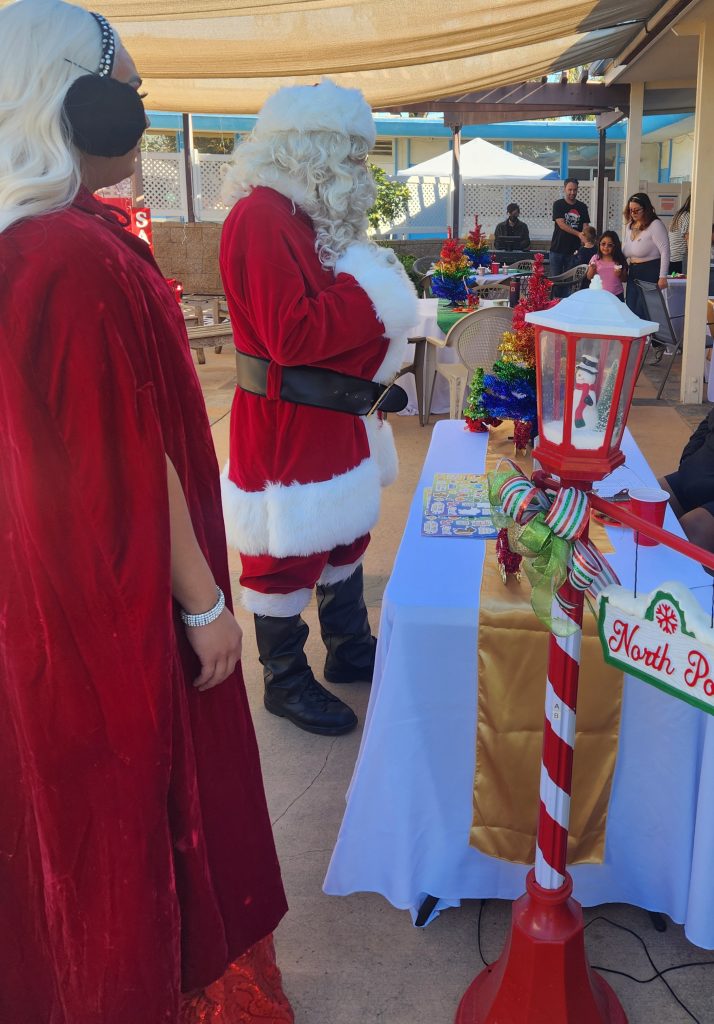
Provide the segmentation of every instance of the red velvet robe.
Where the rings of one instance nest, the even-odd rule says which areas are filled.
[[[161,1024],[175,1021],[180,995],[219,978],[227,964],[276,927],[286,907],[265,801],[258,755],[240,670],[218,687],[201,694],[190,685],[199,669],[172,604],[165,452],[179,473],[199,542],[225,594],[230,592],[216,461],[204,405],[179,309],[146,245],[126,232],[103,205],[84,192],[69,210],[18,223],[0,236],[0,1021],[4,1024]]]

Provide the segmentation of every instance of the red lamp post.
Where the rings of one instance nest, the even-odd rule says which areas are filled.
[[[475,978],[459,1004],[455,1024],[625,1024],[626,1016],[609,984],[589,968],[584,945],[584,927],[581,907],[572,897],[572,881],[566,870],[566,859],[584,594],[566,581],[553,604],[553,616],[571,619],[569,636],[550,636],[536,859],[526,881],[526,893],[513,904],[511,931],[501,958]],[[561,485],[586,490],[624,461],[620,444],[647,338],[659,325],[638,318],[612,294],[603,291],[596,276],[590,289],[580,291],[547,310],[526,314],[526,320],[535,325],[539,441],[536,455],[543,468],[559,477]],[[587,540],[587,524],[579,539]]]

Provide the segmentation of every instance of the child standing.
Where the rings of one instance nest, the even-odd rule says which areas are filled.
[[[590,225],[586,225],[582,231],[583,244],[579,248],[573,258],[572,266],[576,266],[589,263],[592,257],[596,255],[598,251],[596,242],[597,236],[595,228]]]
[[[586,277],[589,282],[596,274],[600,276],[602,282],[603,290],[608,291],[617,296],[620,300],[624,302],[624,294],[623,283],[627,277],[627,267],[620,240],[616,232],[612,231],[605,231],[600,238],[597,252],[590,260]]]

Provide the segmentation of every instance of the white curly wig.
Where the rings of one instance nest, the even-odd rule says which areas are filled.
[[[223,201],[229,206],[247,195],[256,186],[270,187],[287,196],[311,217],[316,233],[316,250],[323,266],[332,267],[351,244],[367,240],[367,214],[376,200],[376,187],[366,159],[374,143],[375,129],[370,109],[358,90],[340,88],[327,79],[317,86],[281,89],[267,101],[250,136],[238,146],[223,183]]]
[[[88,69],[96,69],[101,55],[100,31],[94,18],[85,9],[57,0],[18,0],[0,9],[0,210],[0,233],[19,220],[61,208],[71,203],[80,187],[79,153],[72,144],[63,116],[63,102],[70,85]]]

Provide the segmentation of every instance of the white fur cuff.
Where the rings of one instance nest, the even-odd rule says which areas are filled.
[[[290,617],[300,614],[310,602],[313,590],[303,589],[285,594],[264,594],[243,586],[241,600],[244,607],[255,614],[276,617]]]
[[[325,567],[317,582],[320,584],[328,586],[346,580],[351,577],[363,561],[363,555],[357,560],[347,565],[335,566],[328,564]]]
[[[385,356],[373,379],[382,383],[390,381],[403,365],[406,357],[407,338],[417,319],[418,302],[414,286],[392,250],[379,247],[371,243],[355,243],[348,248],[335,265],[335,274],[346,273],[354,277],[369,297],[377,315],[384,325],[384,332],[389,341]]]

